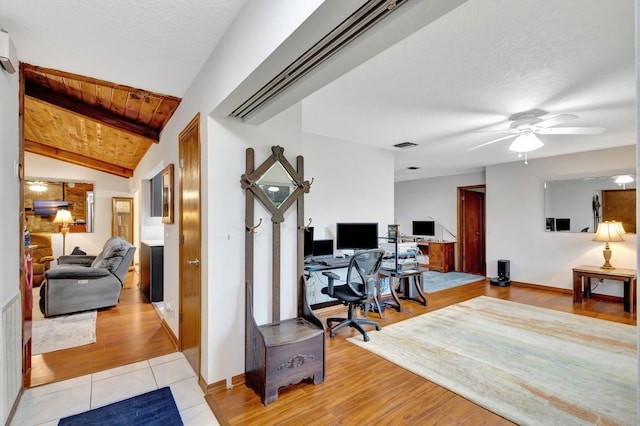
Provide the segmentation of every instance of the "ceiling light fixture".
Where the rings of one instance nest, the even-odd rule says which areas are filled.
[[[629,175],[620,175],[616,177],[614,182],[619,185],[623,185],[623,189],[626,189],[625,185],[634,181],[633,177]]]
[[[525,164],[529,164],[528,163],[527,153],[535,150],[540,148],[544,145],[542,141],[537,137],[533,131],[526,129],[520,133],[509,147],[509,150],[516,152],[518,152],[520,157],[524,152],[525,156]]]
[[[29,185],[29,189],[32,191],[39,193],[43,192],[47,190],[47,186],[44,183],[40,182],[33,182],[33,183]]]

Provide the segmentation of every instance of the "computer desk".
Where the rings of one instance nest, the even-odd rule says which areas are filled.
[[[333,258],[329,265],[313,262],[305,265],[305,278],[309,293],[310,293],[308,298],[311,309],[320,309],[325,307],[337,305],[342,302],[325,294],[321,293],[321,289],[327,285],[317,276],[326,271],[332,271],[338,274],[342,280],[345,280],[348,267],[350,263],[350,257],[345,257],[343,262],[341,258]],[[380,292],[379,279],[376,285],[376,294],[374,294],[375,300],[366,302],[367,303],[375,303],[380,306],[379,299]],[[382,319],[382,313],[373,311],[378,314]],[[367,316],[369,311],[367,308],[364,315]]]

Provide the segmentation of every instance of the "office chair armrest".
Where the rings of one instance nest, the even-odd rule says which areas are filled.
[[[338,275],[330,271],[326,271],[322,274],[328,277],[333,280],[339,280],[340,278]]]
[[[322,273],[322,274],[328,277],[327,295],[328,295],[333,298],[333,293],[334,281],[340,279],[340,277],[336,274],[330,271],[326,271]]]

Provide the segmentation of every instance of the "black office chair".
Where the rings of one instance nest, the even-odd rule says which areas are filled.
[[[335,281],[341,278],[330,270],[322,273],[328,277],[328,286],[321,289],[321,292],[339,300],[348,307],[348,318],[327,318],[327,324],[330,329],[330,337],[334,337],[335,331],[343,327],[352,327],[358,330],[363,336],[365,342],[370,340],[362,325],[373,325],[379,331],[382,327],[375,321],[355,318],[354,312],[356,307],[363,303],[377,303],[375,292],[375,285],[384,254],[384,249],[372,249],[357,252],[351,257],[345,282],[341,285],[334,285]],[[338,322],[337,326],[331,327],[333,322]]]

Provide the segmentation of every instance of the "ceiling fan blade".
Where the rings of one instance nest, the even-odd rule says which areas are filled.
[[[512,129],[499,129],[495,130],[474,130],[473,133],[514,133],[514,130]]]
[[[554,116],[535,124],[536,127],[547,128],[561,123],[579,118],[579,116],[572,114],[560,114],[555,116]]]
[[[546,128],[540,129],[535,133],[544,134],[567,134],[590,135],[598,135],[604,133],[606,129],[602,127],[560,127],[558,128]]]
[[[505,140],[511,138],[513,138],[517,136],[517,134],[513,134],[492,140],[476,146],[472,147],[468,149],[469,151],[477,149],[494,143],[500,141]]]

